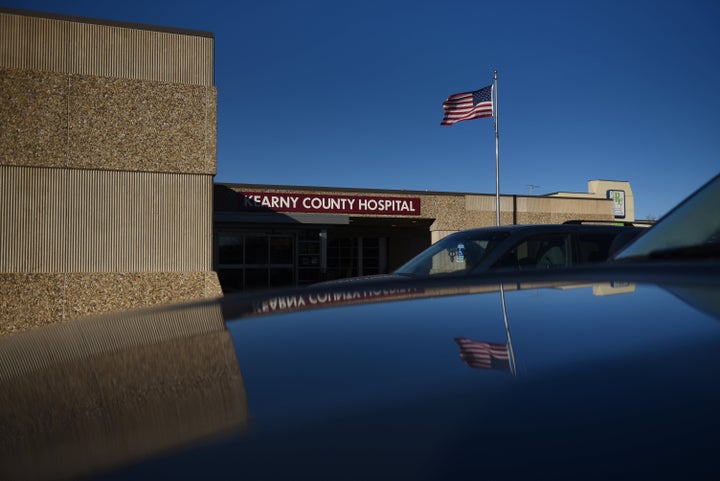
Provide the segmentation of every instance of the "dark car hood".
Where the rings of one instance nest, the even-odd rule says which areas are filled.
[[[3,423],[0,441],[4,480],[32,472],[34,479],[56,479],[96,473],[112,479],[164,478],[207,479],[442,479],[479,475],[514,479],[702,476],[718,468],[713,440],[720,426],[715,406],[720,396],[720,326],[716,301],[720,295],[719,270],[706,268],[702,273],[623,271],[504,279],[503,285],[481,279],[430,283],[370,284],[334,291],[290,290],[187,306],[168,311],[135,313],[35,331],[0,339]],[[499,356],[462,357],[461,344],[477,349],[494,346]]]

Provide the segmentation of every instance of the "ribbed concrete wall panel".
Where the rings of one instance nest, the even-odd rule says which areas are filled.
[[[24,16],[0,11],[0,39],[2,43],[0,66],[10,68],[176,83],[209,86],[214,84],[214,40],[212,36],[158,31],[113,25],[97,24],[51,18]]]
[[[64,192],[65,188],[65,178],[61,171],[49,169],[26,169],[0,166],[0,273],[9,272],[28,272],[61,271],[63,266],[66,248],[64,240],[66,235],[65,206]]]
[[[466,209],[469,211],[490,211],[494,213],[496,209],[497,200],[495,196],[479,195],[466,195]],[[506,196],[500,196],[500,206],[501,212],[513,210],[513,201],[512,197]]]
[[[183,175],[106,171],[46,169],[0,166],[0,272],[132,272],[155,271],[211,271],[212,233],[212,177]]]
[[[72,59],[72,73],[113,77],[199,85],[213,85],[212,61],[212,39],[159,32],[152,32],[118,27],[78,25],[71,30],[70,48],[74,55]]]
[[[56,72],[68,72],[69,67],[68,63],[69,57],[67,49],[71,23],[48,19],[7,14],[0,12],[0,66],[10,68]]]

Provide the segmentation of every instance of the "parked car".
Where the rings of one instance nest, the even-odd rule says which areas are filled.
[[[0,479],[300,479],[323,480],[352,479],[715,479],[720,468],[717,450],[720,361],[720,262],[717,257],[718,217],[703,213],[716,210],[720,182],[717,178],[608,262],[567,269],[500,270],[457,276],[432,276],[314,286],[229,296],[219,300],[78,320],[0,338]],[[713,224],[680,249],[661,240],[686,224],[688,218]]]
[[[711,180],[694,194],[668,212],[654,228],[652,234],[626,245],[623,249],[611,256],[615,261],[628,262],[649,261],[667,259],[690,259],[694,258],[717,259],[720,255],[720,216],[717,211],[720,204],[720,175]]]
[[[437,275],[449,275],[477,273],[489,271],[564,268],[607,261],[613,250],[620,248],[612,244],[620,234],[626,243],[648,228],[618,225],[566,223],[564,224],[512,225],[471,229],[451,234],[437,242],[393,272],[396,275],[418,277]]]
[[[453,233],[441,239],[389,274],[353,277],[321,282],[320,286],[364,280],[391,280],[400,277],[416,277],[466,275],[487,272],[566,268],[604,262],[628,243],[646,231],[648,226],[635,226],[630,223],[612,223],[571,221],[562,224],[507,225],[469,229]]]

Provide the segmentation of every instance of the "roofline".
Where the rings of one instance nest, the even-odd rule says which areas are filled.
[[[291,185],[235,183],[232,182],[214,182],[214,185],[249,190],[253,189],[309,191],[326,192],[336,192],[341,191],[346,192],[369,193],[367,194],[378,193],[409,195],[435,195],[458,196],[490,196],[494,197],[495,193],[459,192],[420,190],[388,189],[364,188],[342,187],[305,186]],[[499,194],[503,198],[544,198],[550,195]],[[557,198],[565,198],[575,200],[610,200],[608,199],[593,197],[564,197],[558,196]]]
[[[330,192],[345,191],[367,193],[392,193],[401,194],[424,195],[438,194],[447,195],[491,195],[489,194],[474,194],[458,192],[448,192],[394,189],[359,188],[349,187],[306,186],[292,185],[260,184],[233,183],[231,182],[216,182],[213,184],[230,187],[253,189],[266,189],[289,190],[311,191]]]
[[[545,194],[540,195],[537,197],[559,196],[571,196],[575,195],[586,196],[591,196],[596,195],[596,194],[589,192],[584,192],[562,191],[556,191],[558,192],[553,192]]]
[[[0,6],[0,13],[58,20],[74,22],[125,28],[177,34],[194,36],[210,38],[214,38],[214,33],[206,31],[187,29],[174,28],[145,24],[115,21],[88,17],[37,11],[5,7]]]

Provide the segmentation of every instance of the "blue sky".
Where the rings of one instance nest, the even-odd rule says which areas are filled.
[[[491,85],[493,69],[499,71],[500,192],[506,194],[542,194],[563,191],[586,192],[588,179],[627,180],[632,184],[637,218],[658,218],[720,170],[720,4],[717,0],[491,1],[364,0],[162,1],[86,1],[0,0],[2,6],[213,32],[215,37],[215,81],[218,91],[218,182],[486,193],[495,193],[495,144],[492,119],[479,119],[441,127],[442,102],[451,94]]]

